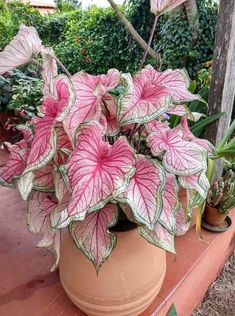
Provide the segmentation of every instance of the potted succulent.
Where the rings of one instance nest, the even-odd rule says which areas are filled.
[[[231,208],[235,207],[235,173],[230,169],[221,179],[213,183],[208,193],[207,202],[204,214],[204,218],[207,223],[212,226],[224,226],[225,222],[225,218],[226,218]]]
[[[46,248],[55,254],[56,262],[52,270],[59,264],[61,281],[71,300],[89,315],[137,315],[149,305],[157,294],[163,281],[166,269],[165,250],[174,253],[174,235],[182,233],[192,208],[205,200],[210,185],[206,176],[208,156],[213,155],[214,147],[205,140],[196,138],[190,131],[187,124],[187,116],[191,114],[184,103],[200,97],[187,91],[188,81],[183,72],[179,70],[156,71],[152,66],[148,66],[133,76],[111,68],[107,74],[94,76],[84,72],[79,72],[72,77],[56,57],[51,49],[43,46],[34,28],[22,25],[17,35],[0,55],[0,74],[24,64],[32,62],[37,63],[34,58],[40,54],[43,62],[39,64],[44,82],[42,104],[38,110],[38,114],[25,124],[17,127],[23,135],[23,139],[13,145],[7,144],[10,154],[7,164],[0,169],[0,184],[18,188],[24,200],[28,200],[28,212],[27,219],[29,230],[34,233],[41,232],[44,236],[37,246]],[[187,191],[189,201],[187,210],[183,209],[178,197],[179,186],[184,187]],[[182,119],[179,125],[170,129],[164,113],[180,115]],[[66,73],[57,75],[57,63]]]

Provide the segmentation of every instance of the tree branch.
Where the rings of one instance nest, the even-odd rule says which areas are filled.
[[[107,0],[110,4],[120,19],[122,23],[130,34],[131,34],[135,41],[141,46],[144,51],[148,51],[148,54],[158,62],[158,56],[156,53],[153,49],[149,47],[149,50],[148,47],[148,45],[144,40],[138,33],[134,28],[131,23],[130,23],[119,9],[118,7],[113,0]]]

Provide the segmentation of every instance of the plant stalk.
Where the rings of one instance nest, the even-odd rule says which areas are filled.
[[[155,17],[151,32],[149,39],[147,48],[146,48],[140,64],[140,70],[142,69],[146,59],[148,53],[152,43],[153,38],[157,24],[159,16],[160,15],[156,14]]]
[[[60,67],[61,67],[68,77],[71,78],[72,76],[68,70],[67,69],[55,55],[52,55],[52,56]]]
[[[218,149],[218,150],[222,148],[227,142],[229,138],[233,132],[235,128],[235,118],[227,131],[218,145],[217,147],[216,145],[216,149]]]

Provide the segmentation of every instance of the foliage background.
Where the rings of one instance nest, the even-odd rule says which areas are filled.
[[[17,3],[6,4],[0,0],[0,48],[4,48],[11,39],[17,33],[20,23],[36,27],[44,44],[53,47],[57,55],[69,70],[73,73],[83,69],[93,74],[102,73],[113,67],[126,72],[133,72],[137,70],[142,56],[142,51],[126,31],[111,8],[104,9],[93,6],[83,12],[80,7],[80,3],[72,0],[66,1],[58,0],[58,12],[52,15],[41,16],[37,10],[33,9],[28,5]],[[202,63],[212,58],[217,11],[217,5],[211,0],[197,0],[199,11],[199,39],[193,48],[191,44],[191,36],[185,12],[183,7],[161,17],[157,29],[154,40],[154,47],[162,56],[162,69],[187,67],[191,77],[195,77],[198,70],[202,67]],[[154,17],[150,11],[149,0],[126,0],[122,9],[125,15],[147,42]],[[152,63],[151,59],[146,61]]]

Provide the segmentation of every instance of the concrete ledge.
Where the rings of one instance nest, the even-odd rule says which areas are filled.
[[[22,201],[17,191],[0,187],[0,252],[1,256],[0,263],[0,273],[1,277],[0,290],[0,316],[7,316],[76,316],[84,316],[83,312],[79,311],[70,301],[63,290],[57,272],[49,273],[50,268],[53,264],[53,256],[41,249],[35,248],[38,237],[28,232],[25,219],[26,211],[26,203]],[[224,234],[214,234],[203,231],[205,243],[199,240],[193,228],[185,235],[176,239],[177,257],[167,254],[167,274],[162,288],[154,303],[140,316],[148,316],[152,315],[162,316],[166,315],[172,303],[175,303],[179,316],[189,316],[194,308],[200,303],[209,285],[216,277],[224,263],[234,248],[234,235],[235,229],[234,225]],[[235,224],[235,214],[231,215]]]

